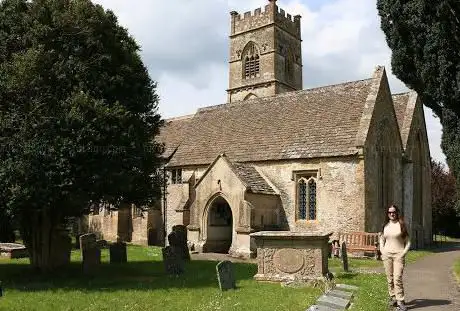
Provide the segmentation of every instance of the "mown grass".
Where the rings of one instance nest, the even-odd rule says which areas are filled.
[[[322,291],[318,288],[288,288],[276,283],[259,283],[252,279],[258,269],[255,264],[238,263],[234,265],[238,289],[222,292],[218,289],[215,268],[216,262],[206,261],[192,261],[187,266],[185,275],[178,277],[165,276],[159,248],[129,246],[128,251],[129,263],[121,265],[109,265],[108,260],[108,251],[102,250],[102,266],[90,276],[82,274],[79,251],[72,252],[72,265],[67,269],[46,276],[35,274],[29,269],[27,259],[13,260],[0,259],[0,277],[3,282],[4,295],[0,300],[0,311],[29,310],[33,311],[52,310],[60,311],[81,310],[176,310],[180,311],[197,310],[304,310],[315,302]]]
[[[3,283],[4,296],[0,300],[0,310],[16,311],[23,310],[40,311],[47,310],[60,311],[81,310],[85,311],[102,310],[169,310],[173,311],[212,310],[227,311],[234,310],[280,310],[305,311],[322,293],[320,288],[302,288],[284,287],[277,283],[256,282],[253,278],[257,271],[257,264],[239,263],[234,264],[238,290],[222,292],[218,289],[215,268],[216,262],[194,260],[187,265],[185,275],[178,277],[171,277],[164,274],[161,252],[161,248],[153,247],[128,246],[128,264],[110,265],[108,250],[102,250],[102,266],[91,275],[82,274],[80,252],[76,250],[72,251],[72,265],[64,270],[48,275],[35,274],[28,265],[28,259],[20,259],[14,260],[0,259],[0,279]],[[332,271],[336,271],[334,282],[359,286],[359,290],[354,300],[352,310],[361,311],[375,311],[386,310],[386,283],[384,274],[361,274],[352,271],[357,268],[375,268],[383,266],[382,262],[370,259],[358,259],[350,258],[351,273],[340,272],[341,263],[339,259],[330,259],[329,264]],[[430,253],[430,251],[409,251],[408,262],[412,262]],[[457,271],[460,267],[458,262]]]
[[[354,272],[349,273],[337,273],[335,281],[337,283],[342,283],[360,287],[359,288],[353,299],[350,311],[388,311],[387,301],[388,293],[387,291],[386,278],[384,274],[362,274]]]
[[[383,267],[383,262],[381,261],[370,258],[355,258],[349,257],[349,266],[350,270],[359,269],[372,269],[376,268]],[[407,264],[413,263],[418,260],[424,257],[433,253],[433,250],[412,250],[407,253],[406,259]],[[329,266],[332,270],[336,270],[342,268],[342,263],[341,259],[337,258],[329,258]]]

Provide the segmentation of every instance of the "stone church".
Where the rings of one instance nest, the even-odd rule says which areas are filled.
[[[256,250],[249,234],[256,231],[271,230],[348,232],[353,231],[379,232],[381,228],[387,207],[392,203],[400,206],[409,225],[413,245],[420,248],[431,241],[431,218],[430,157],[423,106],[416,93],[391,94],[385,69],[379,66],[366,79],[310,89],[302,89],[301,17],[290,15],[278,7],[275,0],[270,0],[265,8],[241,14],[231,12],[228,98],[226,103],[200,109],[193,115],[169,119],[156,139],[165,144],[165,166],[168,176],[165,196],[159,208],[147,211],[133,209],[90,216],[90,222],[98,225],[104,238],[111,239],[128,230],[132,242],[145,244],[165,231],[169,233],[174,225],[186,225],[190,244],[199,252],[221,252],[244,257],[252,256]]]

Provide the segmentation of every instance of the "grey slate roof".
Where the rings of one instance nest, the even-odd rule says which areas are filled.
[[[224,153],[235,162],[249,162],[269,160],[292,159],[347,155],[356,154],[355,141],[363,110],[373,79],[368,79],[335,85],[280,94],[273,96],[226,104],[199,109],[195,115],[184,124],[179,126],[180,130],[169,138],[168,133],[172,132],[174,125],[164,132],[162,138],[172,147],[174,142],[179,142],[177,151],[167,166],[209,165],[220,154]],[[180,132],[186,136],[179,140]]]
[[[246,163],[235,163],[230,160],[225,154],[220,154],[208,167],[203,173],[198,181],[196,182],[195,187],[197,187],[205,178],[208,173],[219,159],[223,159],[235,174],[245,186],[247,190],[253,193],[258,193],[274,195],[278,194],[268,183],[260,173],[256,170],[254,166]]]
[[[398,94],[392,95],[393,102],[396,115],[398,123],[400,129],[402,129],[404,122],[407,104],[409,99],[409,93],[401,93],[403,94]]]
[[[248,186],[251,192],[256,193],[272,194],[274,195],[277,193],[273,189],[259,173],[254,166],[249,165],[241,163],[232,163],[231,165],[235,168],[235,172],[244,183]]]
[[[187,137],[187,130],[191,122],[193,115],[188,115],[190,116],[185,116],[176,118],[166,119],[164,125],[160,131],[159,135],[155,137],[156,142],[165,143],[165,150],[162,156],[168,158],[172,155],[183,139]]]
[[[404,148],[408,147],[407,146],[407,141],[412,122],[414,115],[415,102],[411,104],[411,94],[409,91],[408,93],[404,93],[392,95],[393,102],[396,115]],[[412,100],[416,100],[416,95],[414,92]]]

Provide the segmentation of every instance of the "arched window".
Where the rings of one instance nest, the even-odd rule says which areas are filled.
[[[260,60],[259,51],[257,47],[254,42],[249,42],[246,46],[244,50],[242,55],[243,65],[243,78],[246,79],[254,78],[260,76]]]
[[[298,219],[303,220],[315,220],[317,216],[317,202],[316,193],[317,195],[316,186],[316,182],[315,178],[311,177],[307,180],[304,178],[300,178],[297,184],[298,204]]]
[[[301,179],[298,184],[298,188],[299,204],[298,203],[299,209],[299,219],[306,219],[307,215],[307,185],[304,179]]]
[[[314,179],[312,178],[311,178],[308,183],[309,201],[309,219],[312,220],[316,219],[316,183]]]
[[[257,95],[253,94],[254,93],[250,93],[244,97],[244,100],[255,99],[253,98],[258,98]]]

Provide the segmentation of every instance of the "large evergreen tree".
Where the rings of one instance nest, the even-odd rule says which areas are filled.
[[[416,91],[421,97],[424,104],[430,108],[440,118],[443,129],[442,148],[446,156],[450,168],[454,173],[457,179],[457,185],[460,189],[460,52],[460,0],[377,0],[377,6],[381,20],[381,27],[385,34],[388,45],[392,51],[392,72],[410,88]]]
[[[67,216],[78,216],[88,212],[91,203],[110,203],[117,207],[126,202],[147,206],[159,197],[161,178],[159,171],[161,147],[152,140],[158,134],[162,121],[157,111],[158,98],[155,92],[156,87],[139,56],[139,47],[126,30],[119,25],[115,15],[88,0],[2,0],[0,4],[0,181],[4,202],[0,208],[14,216],[20,224],[22,236],[31,253],[31,264],[43,270],[54,267],[50,255],[53,248],[51,236]]]
[[[460,2],[456,0],[377,0],[377,6],[381,20],[381,27],[385,34],[388,45],[392,51],[392,69],[394,74],[409,87],[415,90],[423,99],[424,104],[431,108],[440,118],[443,113],[443,108],[448,108],[460,117]]]

